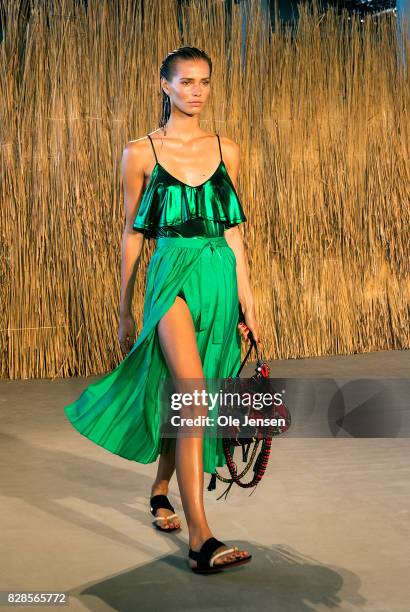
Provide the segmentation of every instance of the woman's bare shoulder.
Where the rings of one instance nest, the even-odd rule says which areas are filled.
[[[145,135],[133,140],[128,141],[124,147],[123,154],[123,160],[138,166],[144,168],[149,158],[149,148],[150,146],[148,137]]]
[[[240,147],[238,143],[232,139],[226,136],[220,136],[220,140],[223,158],[229,166],[235,169],[238,167],[240,158]]]
[[[149,145],[149,140],[147,135],[145,135],[133,140],[131,140],[125,145],[124,150],[128,150],[133,153],[144,152],[147,147],[148,143]]]

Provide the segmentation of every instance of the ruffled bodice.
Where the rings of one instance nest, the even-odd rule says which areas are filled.
[[[226,228],[234,226],[247,220],[238,196],[222,159],[218,167],[211,177],[199,186],[190,186],[175,178],[157,162],[154,167],[148,184],[143,195],[135,221],[132,229],[143,232],[147,238],[157,238],[161,236],[221,236]]]

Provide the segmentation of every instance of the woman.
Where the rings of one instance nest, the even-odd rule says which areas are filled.
[[[194,572],[210,573],[248,562],[252,556],[246,551],[228,547],[213,536],[205,516],[203,500],[204,472],[213,473],[216,467],[225,465],[221,438],[204,436],[204,428],[180,428],[174,438],[160,437],[159,426],[160,422],[158,389],[162,380],[170,373],[177,392],[184,393],[206,388],[204,378],[234,376],[239,367],[241,335],[246,341],[249,329],[259,341],[242,237],[237,225],[246,220],[234,186],[239,164],[239,147],[230,139],[203,131],[199,125],[199,115],[209,95],[212,64],[205,52],[193,47],[182,47],[172,52],[165,58],[160,71],[163,100],[163,111],[159,129],[147,136],[130,142],[124,149],[122,163],[126,224],[123,236],[119,341],[125,358],[115,370],[84,390],[79,399],[65,409],[67,416],[78,431],[106,449],[128,459],[144,463],[152,462],[160,455],[157,475],[151,489],[151,512],[155,517],[154,523],[161,530],[179,530],[180,521],[167,497],[169,483],[175,469],[189,531],[188,564]],[[135,323],[132,314],[132,300],[135,277],[145,238],[157,238],[157,245],[148,266],[142,330],[136,339]],[[208,406],[182,406],[180,417],[206,416]],[[238,324],[238,307],[240,301],[246,324]]]

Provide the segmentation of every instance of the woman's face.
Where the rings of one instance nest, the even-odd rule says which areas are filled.
[[[175,68],[175,73],[171,81],[167,81],[161,77],[161,83],[163,90],[170,96],[171,104],[177,106],[179,110],[191,115],[199,114],[203,107],[210,93],[210,69],[207,61],[203,59],[196,60],[177,60]]]

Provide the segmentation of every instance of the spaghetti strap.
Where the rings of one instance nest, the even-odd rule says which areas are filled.
[[[151,143],[152,147],[155,157],[156,162],[158,163],[158,161],[154,146],[151,138],[149,134],[147,134],[148,137]]]
[[[223,161],[221,147],[220,143],[219,134],[216,134],[217,138],[218,138],[218,142],[220,153],[220,159],[221,157],[220,161],[222,162]]]

